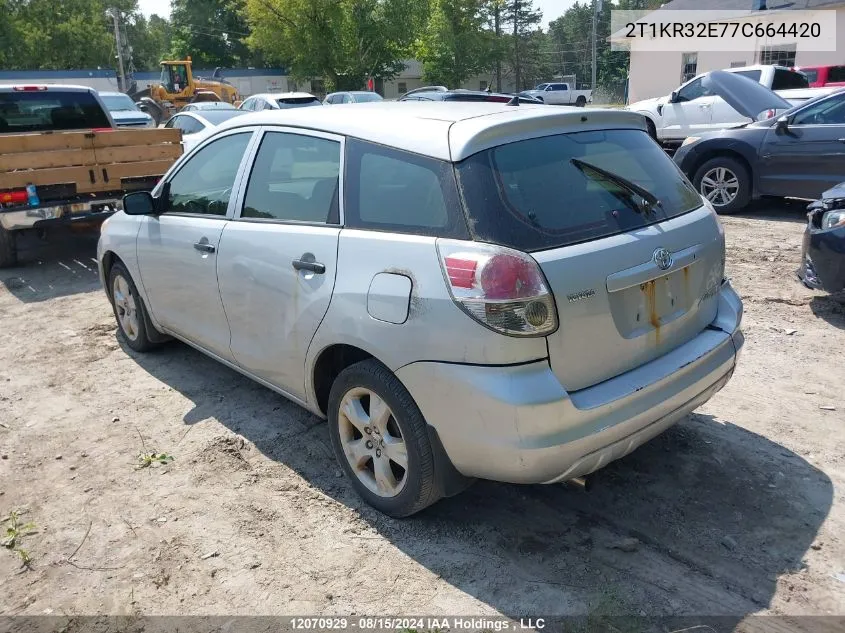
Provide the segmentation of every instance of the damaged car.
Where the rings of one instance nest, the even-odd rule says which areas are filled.
[[[845,181],[823,193],[820,199],[808,206],[808,223],[804,234],[800,268],[797,273],[801,281],[809,288],[823,290],[833,293],[845,290]]]
[[[815,200],[826,190],[845,180],[845,91],[823,96],[781,113],[783,99],[766,88],[745,78],[715,70],[704,80],[736,109],[751,118],[757,113],[771,108],[772,117],[734,128],[688,137],[674,155],[674,160],[692,182],[698,192],[709,200],[719,214],[735,213],[746,207],[750,200],[765,196],[787,197]]]

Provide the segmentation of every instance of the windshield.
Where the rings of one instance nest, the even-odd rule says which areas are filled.
[[[302,107],[318,106],[323,104],[315,97],[292,97],[290,98],[282,98],[277,100],[278,105],[282,109]]]
[[[101,128],[112,128],[111,123],[106,113],[92,94],[86,91],[62,92],[58,90],[45,90],[43,91],[22,91],[0,92],[0,133],[33,132]]]
[[[458,181],[465,200],[472,230],[477,239],[528,251],[548,249],[600,238],[636,229],[685,213],[701,206],[701,199],[672,161],[645,132],[638,130],[610,130],[556,135],[515,142],[478,153],[457,165]]]
[[[110,111],[133,111],[138,109],[132,99],[126,95],[100,95],[103,102]]]

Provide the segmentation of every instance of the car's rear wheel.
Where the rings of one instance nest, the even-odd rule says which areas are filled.
[[[742,210],[749,202],[751,198],[751,180],[749,171],[739,160],[725,156],[719,156],[706,161],[696,172],[693,179],[693,183],[696,188],[713,206],[718,214],[731,214]]]
[[[575,105],[578,107],[585,107],[586,103],[586,99],[583,95],[577,97]]]
[[[10,231],[0,226],[0,268],[11,267],[17,265],[17,236],[15,231]]]
[[[328,414],[331,439],[336,458],[358,493],[366,502],[387,515],[398,518],[413,514],[436,502],[440,497],[434,462],[434,455],[427,433],[426,422],[409,392],[390,370],[373,358],[350,366],[343,370],[333,383],[329,397]]]
[[[118,327],[118,335],[132,349],[139,352],[144,352],[153,348],[157,344],[148,336],[147,325],[148,320],[145,306],[129,273],[122,263],[118,262],[112,266],[109,275],[109,294]]]

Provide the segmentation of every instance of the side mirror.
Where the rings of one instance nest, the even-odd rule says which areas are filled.
[[[155,200],[149,192],[145,191],[127,193],[123,198],[123,211],[128,215],[151,215],[156,213],[156,209]]]
[[[677,103],[678,101],[678,92],[676,91],[672,91],[669,98],[669,103]]]
[[[789,125],[789,118],[786,116],[782,116],[777,119],[775,129],[778,134],[788,133]]]

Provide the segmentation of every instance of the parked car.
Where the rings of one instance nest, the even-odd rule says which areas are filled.
[[[484,91],[475,91],[458,89],[445,91],[415,92],[410,95],[406,95],[400,98],[399,101],[450,101],[473,102],[482,102],[505,103],[512,101],[516,96],[502,93],[495,93]],[[533,97],[519,95],[518,102],[522,104],[533,105],[543,105],[543,102]]]
[[[842,89],[841,87],[831,86],[826,87],[822,87],[799,89],[779,91],[778,94],[793,106],[801,105],[812,99],[831,94]]]
[[[0,85],[0,268],[15,266],[18,261],[18,236],[27,231],[45,232],[57,225],[95,225],[114,213],[126,192],[144,188],[151,189],[181,153],[178,131],[151,129],[117,130],[112,116],[97,91],[89,87],[68,85],[18,85]]]
[[[237,109],[235,105],[231,103],[219,101],[199,101],[197,102],[188,104],[181,109],[180,112],[202,111],[207,110],[233,110]]]
[[[811,87],[823,87],[828,86],[841,87],[845,87],[845,66],[841,65],[833,66],[809,66],[796,68],[806,76]]]
[[[348,91],[346,92],[336,92],[328,94],[323,102],[324,105],[330,105],[367,102],[382,101],[382,96],[375,92],[369,91]]]
[[[99,95],[109,112],[117,127],[146,128],[157,128],[154,118],[150,115],[140,110],[136,103],[126,94],[118,92],[100,92]]]
[[[282,93],[270,93],[253,95],[246,99],[238,108],[247,111],[254,111],[295,108],[317,106],[321,106],[322,102],[315,96],[309,93],[299,92],[286,92]]]
[[[843,159],[843,139],[845,135],[845,90],[803,104],[776,117],[735,128],[689,136],[676,152],[674,159],[702,195],[709,199],[719,213],[734,213],[744,208],[750,200],[762,196],[792,197],[814,199],[845,178],[845,163]],[[775,95],[758,85],[725,73],[720,73],[721,80],[714,83],[722,96],[734,107],[747,116],[758,110],[771,107],[769,99]]]
[[[558,82],[554,83],[544,83],[537,86],[533,89],[518,93],[522,96],[527,96],[536,98],[549,105],[573,105],[579,107],[584,107],[587,103],[592,102],[592,90],[576,90],[571,84],[564,82]]]
[[[832,293],[845,290],[845,181],[821,194],[820,198],[808,207],[808,222],[804,235],[800,268],[797,273],[802,282],[809,288],[825,290]]]
[[[218,125],[233,118],[247,113],[243,110],[233,109],[219,109],[187,111],[183,109],[167,121],[164,127],[180,129],[182,133],[182,146],[185,153],[189,152],[194,147],[213,132]]]
[[[449,90],[446,86],[438,85],[436,86],[425,86],[410,90],[405,93],[399,97],[399,100],[410,95],[422,92],[427,92],[442,91],[444,92]]]
[[[703,73],[690,80],[667,96],[640,101],[629,105],[626,109],[645,115],[654,137],[660,142],[672,145],[682,142],[687,136],[706,131],[726,128],[746,123],[748,118],[768,118],[773,115],[767,111],[755,113],[751,117],[739,112],[718,95],[707,89],[703,79],[710,73]],[[805,75],[784,67],[767,65],[732,68],[721,71],[744,77],[776,92],[784,99],[777,107],[781,112],[793,106],[779,90],[807,89],[809,85]]]
[[[357,492],[369,503],[391,516],[407,516],[481,478],[517,483],[555,483],[585,475],[626,454],[703,404],[730,379],[742,341],[740,299],[724,276],[724,234],[717,217],[647,133],[641,117],[619,110],[591,111],[470,102],[446,109],[440,103],[387,103],[263,113],[228,121],[190,155],[183,156],[152,193],[126,196],[123,209],[103,229],[97,251],[100,275],[126,346],[143,353],[172,335],[328,419],[333,452]]]

